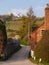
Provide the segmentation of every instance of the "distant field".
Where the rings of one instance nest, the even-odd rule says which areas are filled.
[[[11,22],[7,22],[6,25],[6,29],[8,30],[9,29],[16,30],[20,30],[20,29],[22,26],[22,21],[9,21]]]
[[[23,24],[22,21],[10,21],[6,23],[6,28],[8,37],[12,32],[15,33],[17,32],[15,31],[20,31],[20,29],[21,29]],[[10,30],[12,31],[9,31]]]
[[[15,20],[13,21],[14,20],[6,22],[6,24],[7,36],[10,37],[8,36],[12,33],[17,34],[19,30],[20,31],[22,29],[23,23],[21,20]],[[35,24],[35,25],[39,26],[43,23],[43,19],[41,22],[41,20],[37,20]],[[24,30],[23,32],[25,33]],[[27,27],[26,30],[27,31]],[[27,33],[28,32],[26,32],[26,33]],[[23,35],[23,34],[22,33],[22,35]]]

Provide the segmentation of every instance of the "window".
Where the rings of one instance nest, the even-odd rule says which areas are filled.
[[[42,32],[43,35],[45,32],[45,30],[40,31]]]
[[[41,37],[45,32],[45,30],[41,30],[40,33]]]
[[[31,38],[31,35],[28,37]]]

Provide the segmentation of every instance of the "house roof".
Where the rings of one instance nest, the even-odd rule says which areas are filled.
[[[35,28],[32,32],[34,32],[39,28],[45,24],[44,21],[40,26]]]
[[[44,25],[45,21],[44,23],[44,19],[41,21],[37,20],[35,24],[32,28],[32,32],[36,30],[43,25]]]

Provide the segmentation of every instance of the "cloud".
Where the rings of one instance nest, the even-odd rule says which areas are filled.
[[[36,8],[34,8],[38,11],[40,11],[44,9],[44,7],[43,6],[39,6]]]
[[[44,8],[46,7],[40,6],[39,6],[35,8],[34,11],[34,12],[37,17],[41,16],[39,17],[44,16]]]
[[[12,13],[16,16],[19,16],[26,15],[26,14],[28,10],[29,9],[12,9],[9,13],[9,14]],[[38,17],[40,17],[44,16],[44,8],[46,7],[40,6],[37,7],[32,10],[34,10],[34,14]]]
[[[16,16],[19,16],[26,15],[27,10],[25,9],[12,9],[9,13],[9,14],[12,13]]]

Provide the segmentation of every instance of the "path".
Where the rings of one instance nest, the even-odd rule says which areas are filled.
[[[29,46],[22,46],[22,48],[12,56],[9,60],[2,62],[0,62],[0,65],[36,65],[32,63],[28,58],[28,54],[30,49]]]

